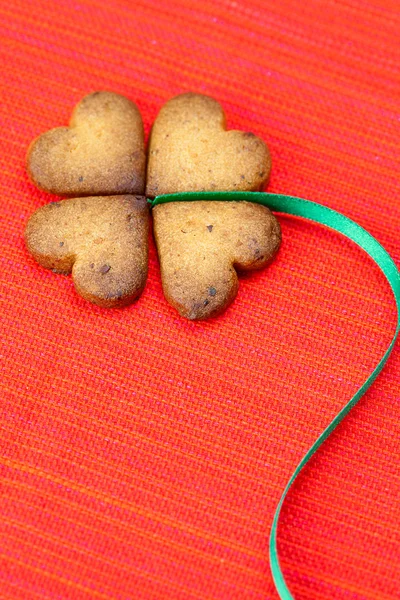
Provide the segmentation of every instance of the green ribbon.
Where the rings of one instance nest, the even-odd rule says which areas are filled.
[[[336,428],[369,388],[381,371],[394,347],[400,328],[400,275],[393,260],[379,242],[360,226],[340,213],[319,204],[299,198],[284,195],[258,192],[188,192],[158,196],[151,203],[152,207],[163,203],[175,201],[248,201],[264,205],[277,212],[301,217],[324,225],[342,234],[353,241],[369,255],[379,267],[387,279],[393,292],[397,309],[397,325],[395,333],[389,346],[381,359],[371,374],[357,392],[338,414],[309,449],[295,470],[284,490],[277,507],[272,524],[269,547],[270,564],[273,578],[281,600],[294,600],[286,583],[280,566],[277,545],[277,532],[282,505],[293,483],[303,469],[323,443]]]

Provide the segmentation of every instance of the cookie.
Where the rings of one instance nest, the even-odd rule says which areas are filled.
[[[29,146],[27,157],[27,170],[32,181],[42,190],[60,195],[69,196],[125,194],[143,194],[145,185],[145,162],[144,135],[142,119],[137,106],[127,98],[113,92],[101,91],[86,96],[76,106],[73,112],[69,127],[59,127],[42,134]]]
[[[177,192],[194,191],[248,191],[261,190],[268,180],[271,167],[270,153],[264,142],[252,133],[233,130],[227,131],[224,112],[217,101],[207,96],[191,93],[187,93],[172,98],[161,109],[152,128],[149,145],[146,191],[148,197]]]
[[[149,212],[147,201],[144,196],[121,195],[89,197],[68,199],[48,204],[40,208],[30,217],[25,230],[25,238],[28,249],[33,256],[43,267],[66,274],[71,272],[76,289],[83,298],[103,307],[119,307],[128,304],[138,297],[144,288],[147,276],[148,252]]]
[[[236,269],[245,271],[262,268],[269,263],[279,249],[281,238],[281,231],[277,219],[266,207],[248,202],[214,201],[179,202],[156,205],[153,212],[154,233],[159,254],[163,289],[166,299],[177,309],[181,316],[191,319],[204,319],[221,313],[235,298],[239,285]]]

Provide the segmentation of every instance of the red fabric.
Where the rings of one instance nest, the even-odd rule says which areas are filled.
[[[46,129],[67,123],[73,105],[90,90],[108,89],[125,94],[140,105],[147,132],[164,101],[185,90],[203,92],[218,98],[227,112],[229,127],[253,131],[268,143],[274,160],[270,191],[302,196],[338,209],[368,229],[400,263],[400,187],[398,178],[400,21],[397,0],[238,0],[234,1],[88,0],[1,0],[0,143],[1,220],[0,225],[0,355],[2,359],[0,417],[0,599],[20,599],[252,600],[277,598],[269,571],[267,546],[272,516],[282,490],[303,453],[369,374],[391,339],[396,315],[390,290],[370,260],[351,243],[324,228],[287,217],[281,218],[284,246],[271,268],[242,278],[238,299],[221,318],[196,324],[181,319],[163,299],[156,255],[152,243],[148,284],[139,302],[123,310],[102,310],[76,296],[71,279],[41,269],[26,252],[22,236],[28,216],[52,197],[36,190],[25,173],[24,156],[31,140]],[[400,355],[398,347],[376,384],[308,467],[285,505],[279,539],[283,569],[296,599],[387,600],[400,597],[399,423]]]

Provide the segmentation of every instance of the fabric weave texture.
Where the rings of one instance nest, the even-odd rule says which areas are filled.
[[[305,451],[370,373],[387,346],[395,327],[395,307],[385,279],[362,251],[334,232],[298,219],[280,216],[284,242],[277,258],[267,270],[243,275],[237,300],[221,317],[197,324],[183,320],[163,299],[156,251],[150,238],[149,280],[143,295],[134,305],[121,310],[100,309],[77,297],[70,279],[39,268],[24,248],[23,231],[30,213],[55,198],[36,189],[25,174],[25,153],[33,138],[50,128],[67,124],[72,108],[84,94],[101,89],[116,91],[136,101],[142,113],[147,135],[161,105],[173,95],[189,90],[213,95],[226,110],[229,128],[253,131],[267,142],[274,162],[268,191],[299,196],[327,205],[357,221],[382,243],[400,266],[400,184],[398,179],[400,18],[397,2],[380,0],[244,0],[213,2],[142,0],[56,0],[0,0],[0,186],[2,195],[0,229],[0,598],[11,600],[61,599],[214,600],[277,600],[268,564],[268,540],[273,514],[285,484]],[[400,597],[400,494],[399,441],[400,352],[397,347],[377,382],[300,476],[284,506],[279,545],[283,570],[296,600],[389,600]]]

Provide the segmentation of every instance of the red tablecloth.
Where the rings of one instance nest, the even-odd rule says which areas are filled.
[[[1,448],[0,455],[0,599],[14,600],[59,599],[277,600],[268,565],[268,539],[273,513],[284,486],[303,453],[369,374],[392,336],[396,313],[388,285],[370,260],[350,242],[324,228],[287,217],[281,218],[284,245],[271,268],[243,277],[237,301],[219,319],[195,323],[181,319],[163,299],[157,257],[151,241],[150,273],[145,291],[138,303],[122,310],[104,310],[77,297],[71,279],[41,269],[26,252],[22,235],[28,215],[53,197],[35,189],[26,176],[24,159],[28,143],[43,130],[66,124],[73,106],[87,92],[104,88],[125,94],[139,105],[147,132],[164,101],[188,89],[217,97],[227,113],[229,127],[253,131],[268,143],[274,160],[270,190],[305,197],[341,211],[369,230],[400,263],[399,103],[400,19],[398,0],[251,0],[221,1],[1,0],[0,265]],[[400,597],[400,444],[399,440],[400,352],[397,348],[380,379],[303,474],[286,503],[279,538],[283,569],[296,599],[387,600]]]

